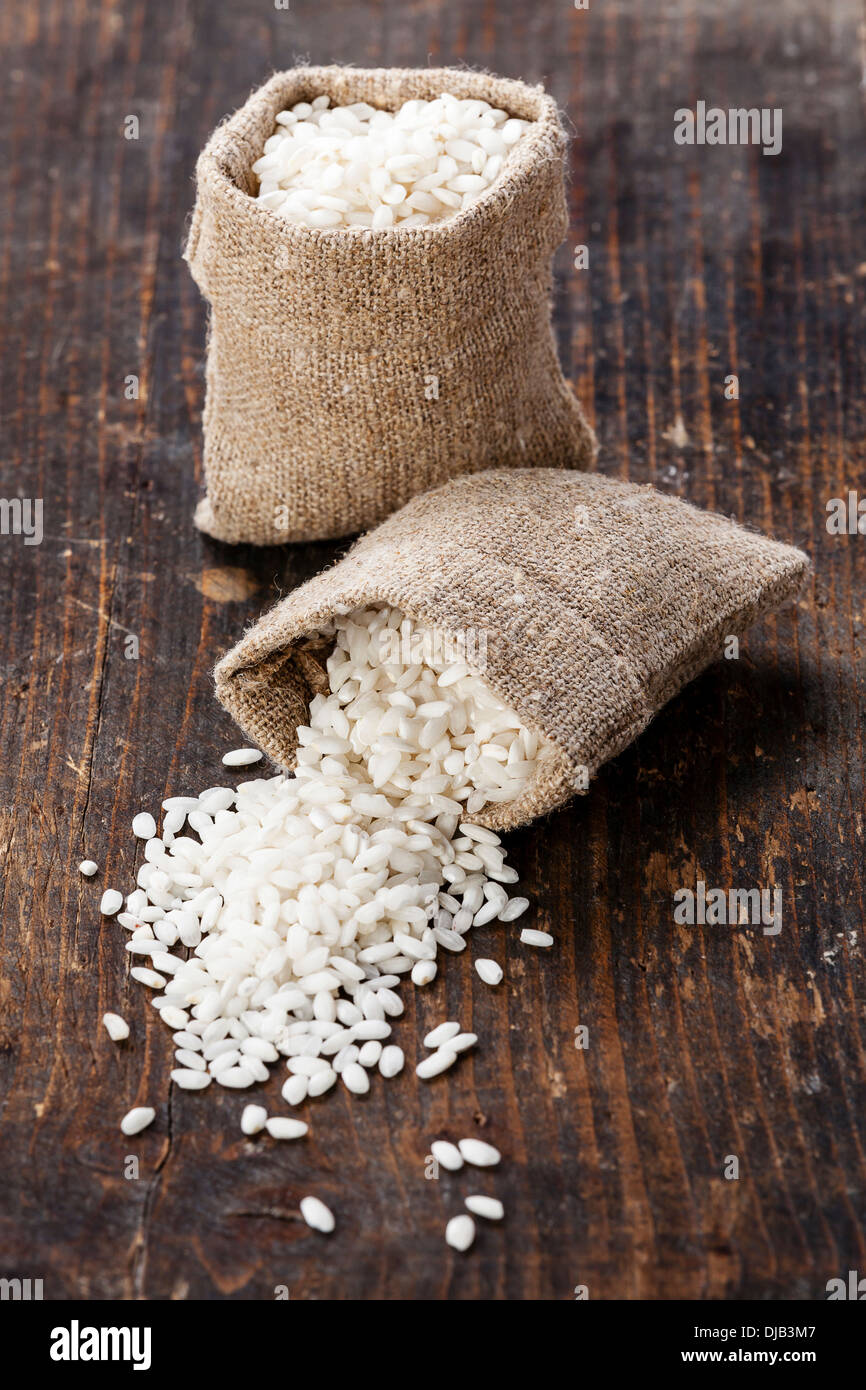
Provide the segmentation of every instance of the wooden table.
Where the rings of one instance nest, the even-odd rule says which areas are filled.
[[[3,496],[44,499],[44,541],[2,536],[2,886],[0,1275],[44,1278],[45,1298],[270,1299],[281,1285],[295,1298],[569,1299],[582,1284],[593,1298],[824,1298],[826,1280],[865,1267],[866,1038],[864,1034],[864,536],[827,534],[826,501],[865,486],[863,180],[865,150],[856,4],[593,1],[588,12],[557,2],[293,0],[287,12],[260,0],[131,0],[125,4],[10,0],[0,18],[11,94],[2,108],[11,176],[3,219]],[[424,1031],[446,1016],[476,1028],[482,1044],[447,1080],[418,1084],[411,1069],[359,1102],[342,1090],[315,1106],[311,1137],[295,1146],[243,1139],[236,1093],[183,1094],[170,1084],[171,1040],[128,973],[123,931],[97,914],[102,886],[132,887],[140,847],[129,832],[133,813],[221,779],[220,755],[238,739],[212,693],[213,662],[269,603],[340,553],[339,545],[230,549],[200,537],[190,522],[200,490],[205,311],[180,255],[196,153],[214,124],[270,72],[296,57],[389,65],[464,62],[547,84],[574,123],[570,235],[557,260],[556,319],[563,364],[600,435],[602,472],[654,484],[806,547],[815,577],[800,605],[748,634],[738,660],[719,663],[678,698],[577,804],[511,839],[510,852],[555,950],[529,951],[499,927],[480,929],[466,958],[449,958],[434,988],[409,990],[396,1037],[414,1061]],[[711,885],[782,887],[783,932],[675,926],[672,893],[699,878]],[[674,144],[674,110],[696,104],[783,108],[783,152]],[[493,1175],[424,1177],[431,1139],[472,1133],[496,1141],[506,1158]],[[443,1225],[471,1188],[500,1194],[508,1214],[463,1257],[445,1247]],[[340,1231],[326,1244],[298,1219],[298,1198],[313,1190],[334,1206]],[[134,1141],[119,1135],[118,1118],[136,1102],[157,1106],[156,1124]],[[493,954],[506,961],[506,984],[493,992],[474,976],[468,954]],[[130,1042],[112,1045],[98,1022],[109,1007],[131,1020]],[[85,854],[101,864],[92,883],[75,871]],[[576,245],[589,246],[589,270],[574,269]]]

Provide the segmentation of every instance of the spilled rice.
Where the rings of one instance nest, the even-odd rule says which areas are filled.
[[[391,1039],[392,1023],[404,1010],[397,988],[405,975],[420,986],[436,977],[438,950],[461,952],[471,926],[520,918],[529,900],[507,893],[517,880],[496,834],[472,821],[487,805],[517,798],[536,775],[540,741],[464,662],[447,658],[400,611],[379,606],[340,617],[326,633],[335,643],[327,664],[330,694],[315,696],[299,740],[295,775],[260,778],[164,801],[161,833],[147,812],[135,816],[134,833],[147,835],[136,887],[125,899],[113,888],[103,892],[99,910],[127,929],[132,977],[154,991],[151,1002],[173,1034],[176,1063],[170,1077],[181,1089],[245,1089],[268,1078],[273,1064],[285,1064],[282,1098],[292,1108],[341,1084],[350,1094],[365,1095],[375,1072],[392,1079],[404,1069],[404,1052]],[[454,1066],[478,1038],[450,1019],[428,1032],[416,1075],[429,1080]],[[307,1134],[307,1123],[248,1103],[239,1121],[242,1133],[292,1141]],[[498,1164],[499,1150],[477,1139],[434,1142],[433,1154],[446,1169]],[[457,1250],[468,1249],[476,1235],[472,1218],[464,1213],[450,1220],[445,1238]],[[320,1232],[333,1230],[333,1215],[315,1197],[302,1202],[303,1219]],[[154,1121],[151,1107],[135,1107],[121,1122],[123,1134],[134,1135]],[[495,1221],[502,1213],[496,1198],[467,1198],[469,1211]],[[487,958],[475,963],[480,978],[493,986],[502,979],[502,967]],[[129,1036],[125,1021],[110,1012],[102,1020],[114,1041]],[[257,750],[241,749],[222,760],[242,768],[258,760]],[[535,945],[550,944],[546,933],[524,931],[523,938]]]

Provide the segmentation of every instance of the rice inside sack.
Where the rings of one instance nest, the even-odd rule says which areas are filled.
[[[433,101],[405,101],[397,111],[384,111],[363,102],[334,107],[326,93],[277,114],[275,130],[265,143],[263,156],[252,167],[259,180],[258,201],[291,222],[313,228],[414,228],[444,221],[476,202],[498,178],[529,125],[480,99],[460,100],[447,92]]]

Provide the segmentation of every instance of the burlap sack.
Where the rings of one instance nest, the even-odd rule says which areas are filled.
[[[562,178],[566,140],[554,101],[538,88],[460,69],[363,69],[302,67],[276,75],[212,135],[197,164],[197,198],[185,257],[211,308],[204,424],[207,496],[196,511],[196,525],[223,541],[262,544],[341,536],[375,525],[418,492],[461,473],[497,466],[583,467],[595,456],[595,439],[559,367],[550,321],[551,256],[568,228]],[[325,92],[338,104],[359,100],[390,109],[411,98],[432,98],[447,90],[459,97],[480,97],[534,123],[492,188],[477,203],[441,224],[411,230],[317,231],[291,224],[254,201],[255,181],[250,172],[281,109]]]
[[[586,778],[628,745],[681,687],[722,653],[725,640],[798,591],[809,564],[804,554],[655,490],[593,475],[547,470],[494,471],[457,480],[415,499],[356,545],[336,565],[300,587],[269,611],[216,667],[217,696],[245,731],[280,765],[292,766],[298,723],[304,723],[311,694],[328,688],[323,668],[328,646],[312,636],[338,613],[378,602],[400,607],[412,618],[483,650],[485,679],[530,727],[545,735],[549,743],[536,780],[514,803],[492,807],[476,819],[494,828],[509,828],[550,810],[586,786]]]

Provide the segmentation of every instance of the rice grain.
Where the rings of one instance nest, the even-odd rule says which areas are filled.
[[[469,1211],[488,1220],[498,1221],[504,1217],[504,1207],[501,1201],[492,1197],[484,1195],[470,1195],[465,1198],[465,1205]]]
[[[331,1233],[335,1227],[335,1219],[331,1211],[321,1200],[314,1196],[307,1196],[300,1201],[301,1215],[308,1226],[317,1231],[327,1234]]]
[[[118,1042],[128,1038],[130,1031],[129,1027],[125,1020],[116,1013],[106,1012],[102,1018],[102,1022],[112,1041]]]
[[[475,1237],[475,1224],[471,1217],[463,1213],[448,1220],[445,1234],[446,1242],[453,1248],[461,1252],[467,1251],[471,1246]]]
[[[134,1107],[124,1116],[120,1124],[120,1129],[125,1136],[134,1136],[150,1125],[155,1118],[155,1109],[148,1107]]]
[[[467,1138],[459,1141],[458,1145],[460,1153],[466,1162],[476,1166],[484,1167],[497,1165],[501,1159],[501,1154],[494,1146],[474,1138]]]

